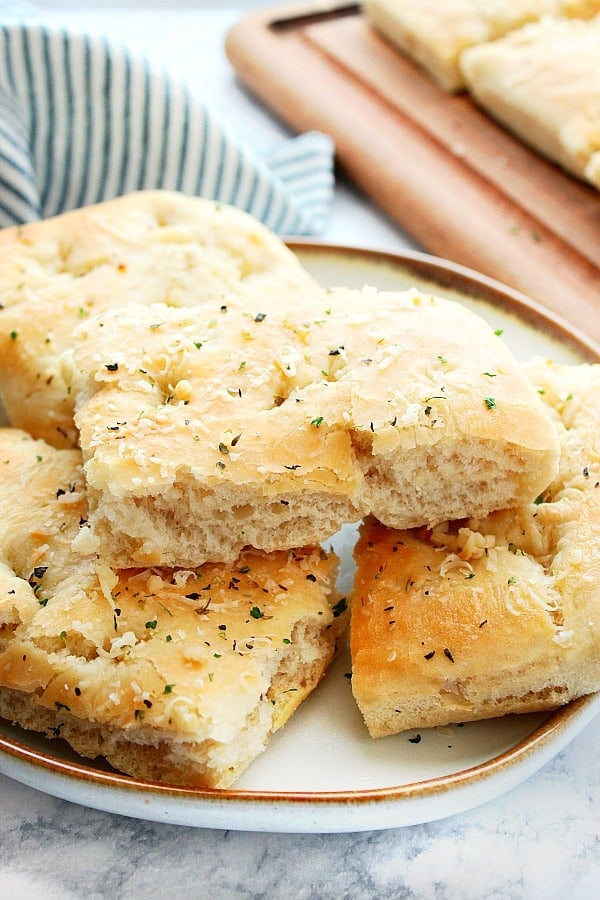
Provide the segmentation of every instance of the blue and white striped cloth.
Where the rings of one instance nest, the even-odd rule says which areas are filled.
[[[6,18],[0,26],[0,227],[52,216],[66,210],[102,201],[134,190],[164,188],[230,203],[251,213],[280,235],[320,234],[326,223],[333,190],[333,147],[330,138],[314,131],[279,143],[266,155],[248,146],[176,80],[103,38]]]

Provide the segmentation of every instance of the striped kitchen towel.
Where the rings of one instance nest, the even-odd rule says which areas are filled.
[[[0,27],[0,227],[52,216],[66,210],[105,200],[134,190],[164,188],[217,200],[245,209],[282,236],[319,234],[326,224],[333,191],[333,147],[330,137],[313,131],[278,143],[268,154],[249,146],[182,84],[104,38],[47,27],[37,22],[4,20]]]

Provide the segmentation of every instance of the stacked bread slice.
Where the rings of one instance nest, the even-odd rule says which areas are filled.
[[[373,514],[388,526],[412,527],[511,506],[536,496],[553,477],[559,445],[543,406],[506,345],[483,320],[460,304],[414,290],[396,293],[336,289],[305,296],[300,305],[263,296],[260,305],[241,296],[187,310],[132,305],[94,318],[78,328],[73,355],[63,364],[75,403],[91,511],[88,528],[82,530],[80,544],[112,563],[191,565],[208,560],[231,561],[246,544],[269,551],[326,540],[345,523]]]
[[[185,570],[164,567],[111,569],[98,555],[74,553],[72,543],[88,512],[79,450],[55,449],[17,429],[0,430],[2,485],[0,501],[0,715],[27,728],[64,739],[85,757],[103,756],[116,768],[141,778],[200,787],[228,787],[264,748],[269,735],[280,727],[317,684],[334,655],[346,625],[345,602],[335,594],[336,556],[317,547],[268,554],[248,548],[231,565],[211,564]]]
[[[531,503],[481,518],[439,524],[437,528],[408,531],[386,529],[372,519],[365,524],[356,551],[357,573],[352,625],[353,691],[371,734],[378,737],[415,727],[437,726],[514,713],[551,709],[600,687],[600,365],[558,366],[539,359],[526,367],[550,412],[562,445],[558,477]]]
[[[289,299],[307,296],[317,287],[282,241],[251,217],[227,206],[174,194],[151,191],[0,233],[0,391],[12,427],[0,430],[0,714],[24,727],[66,739],[77,752],[88,757],[103,756],[121,771],[140,778],[199,787],[228,787],[264,748],[267,741],[319,681],[338,648],[349,617],[346,602],[336,591],[337,558],[318,546],[267,553],[247,547],[224,565],[199,558],[186,568],[166,566],[160,556],[151,568],[126,557],[110,567],[103,555],[74,549],[75,540],[88,523],[88,502],[78,434],[73,421],[74,397],[63,377],[62,354],[74,347],[76,326],[104,310],[160,301],[167,308],[218,303],[230,292],[248,299],[274,292]],[[166,428],[162,438],[167,447],[171,438]]]

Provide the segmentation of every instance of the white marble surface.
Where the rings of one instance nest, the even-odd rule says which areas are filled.
[[[600,770],[598,766],[600,716],[554,760],[524,784],[498,800],[464,814],[429,824],[393,830],[336,835],[287,835],[207,830],[160,825],[95,811],[46,796],[0,775],[0,900],[70,900],[74,898],[276,898],[358,900],[365,898],[434,898],[438,900],[464,900],[528,898],[590,900],[600,897]],[[285,133],[237,84],[222,52],[222,35],[242,10],[258,4],[242,0],[238,4],[190,2],[166,6],[159,2],[100,2],[40,0],[48,19],[101,31],[149,54],[192,83],[201,96],[244,125],[272,134]],[[325,240],[394,250],[414,244],[353,190],[339,183]]]

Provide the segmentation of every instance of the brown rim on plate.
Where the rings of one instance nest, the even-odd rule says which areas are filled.
[[[300,239],[287,241],[289,247],[295,252],[320,253],[324,248],[338,255],[366,259],[373,263],[399,267],[421,279],[500,307],[510,312],[517,312],[519,317],[542,333],[548,334],[582,355],[587,362],[600,362],[600,345],[592,338],[551,310],[517,290],[499,281],[460,264],[419,251],[406,250],[395,252],[333,244],[326,244]],[[600,317],[600,297],[598,314]]]
[[[59,759],[14,740],[0,736],[0,750],[23,763],[47,770],[56,774],[93,784],[100,788],[122,788],[131,791],[191,800],[214,801],[242,801],[246,803],[276,804],[355,805],[429,796],[486,778],[521,761],[559,736],[571,723],[571,719],[589,714],[591,718],[600,698],[600,694],[593,694],[573,701],[550,714],[543,723],[509,749],[483,762],[457,772],[391,787],[356,790],[324,791],[279,791],[232,789],[199,789],[141,780],[120,773],[95,769],[91,760],[88,764]]]

